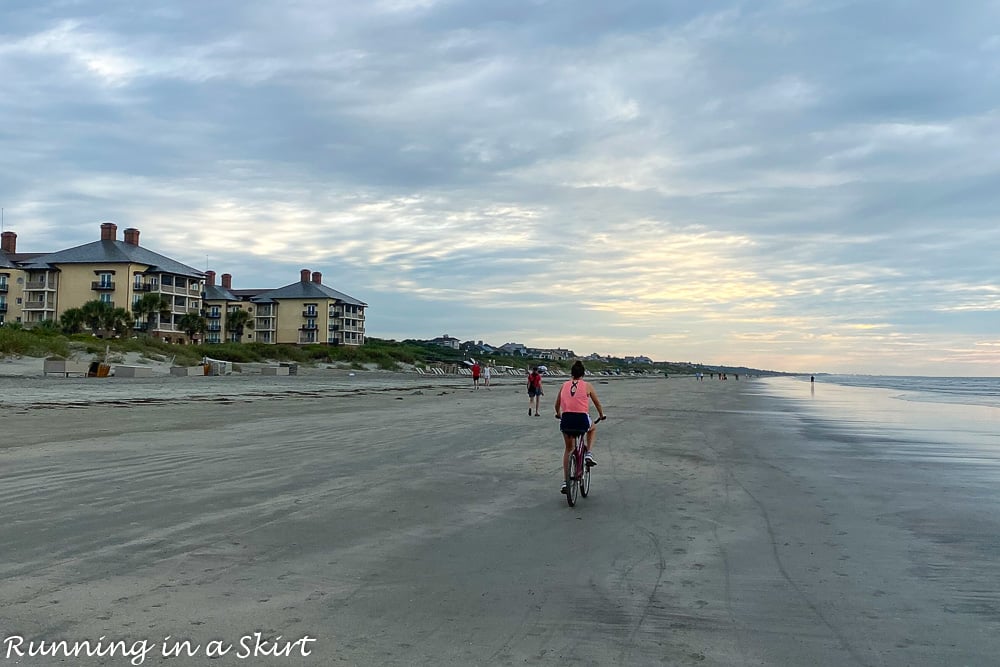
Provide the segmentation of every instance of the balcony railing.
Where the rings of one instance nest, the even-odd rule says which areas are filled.
[[[91,285],[91,290],[102,291],[115,291],[115,283],[111,282],[99,281],[94,281]]]
[[[302,316],[306,318],[314,318],[318,316],[319,315],[318,311],[314,310],[305,310],[302,312]]]
[[[54,303],[51,303],[43,301],[25,301],[23,308],[25,310],[54,310]]]
[[[0,313],[6,313],[8,310],[8,305],[5,303],[0,303]]]
[[[317,331],[319,327],[315,324],[305,324],[300,327],[301,332],[302,331]]]
[[[222,312],[210,311],[205,314],[206,319],[221,319],[222,315]]]
[[[133,292],[148,292],[152,290],[153,286],[149,284],[145,283],[134,283],[133,286]]]
[[[8,290],[8,285],[5,281],[4,283],[0,283],[0,293],[6,293]]]
[[[206,326],[206,331],[211,332],[218,332],[222,331],[222,326],[218,323],[211,323]]]
[[[38,290],[49,289],[49,288],[44,280],[42,281],[30,281],[26,282],[25,287],[25,291]]]

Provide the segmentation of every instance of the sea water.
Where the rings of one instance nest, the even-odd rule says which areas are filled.
[[[766,378],[754,384],[754,391],[789,401],[801,418],[811,428],[850,439],[863,454],[884,459],[892,458],[909,463],[941,463],[961,466],[963,478],[978,471],[977,477],[1000,478],[1000,378],[927,377],[823,375],[810,382],[809,376]]]

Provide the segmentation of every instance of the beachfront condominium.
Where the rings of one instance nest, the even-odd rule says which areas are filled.
[[[253,334],[258,342],[285,344],[363,345],[365,340],[366,303],[323,284],[321,273],[302,268],[298,281],[275,289],[231,289],[231,284],[224,282],[227,290],[253,318]],[[220,316],[225,309],[220,301],[207,301],[212,306],[218,305]],[[233,302],[227,302],[227,308],[234,308]]]
[[[169,342],[184,342],[185,336],[177,324],[186,313],[200,313],[203,274],[196,269],[147,249],[139,245],[139,230],[131,228],[124,230],[124,240],[117,239],[117,224],[106,222],[100,226],[100,240],[52,253],[13,254],[22,273],[20,277],[22,294],[18,319],[24,326],[31,327],[46,321],[57,321],[61,315],[71,308],[79,308],[89,301],[97,301],[129,311],[145,294],[152,293],[162,296],[162,309],[134,323],[134,329],[144,330]],[[17,243],[15,235],[10,243]]]
[[[139,245],[139,229],[125,229],[124,240],[117,240],[117,224],[103,222],[99,241],[51,253],[16,253],[16,233],[3,232],[0,255],[0,322],[18,322],[29,328],[46,321],[57,322],[64,312],[96,300],[134,313],[134,330],[144,331],[167,342],[192,342],[181,326],[181,319],[190,313],[203,317],[206,331],[194,337],[208,343],[247,342],[298,344],[310,343],[360,345],[365,341],[364,321],[367,304],[322,284],[322,274],[303,269],[298,282],[275,289],[232,290],[232,275],[223,273],[221,285],[215,285],[215,272],[203,272]],[[135,307],[149,294],[156,294],[155,307],[136,314]]]

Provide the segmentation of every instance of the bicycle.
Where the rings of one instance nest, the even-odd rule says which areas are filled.
[[[585,456],[587,451],[586,442],[586,435],[588,431],[579,431],[572,433],[576,439],[574,449],[570,455],[566,480],[566,496],[569,507],[574,507],[577,501],[577,496],[581,495],[585,498],[589,495],[591,476],[591,466],[586,465]],[[607,416],[602,416],[597,419],[594,424],[604,420]]]

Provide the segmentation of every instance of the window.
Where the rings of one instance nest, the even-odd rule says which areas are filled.
[[[186,298],[181,296],[174,296],[174,306],[177,307],[184,308],[186,305]]]
[[[169,275],[163,275],[162,278],[162,285],[167,286],[172,286],[173,284],[173,277]]]
[[[111,287],[113,280],[113,276],[111,273],[103,272],[99,274],[99,282],[102,287]]]
[[[100,301],[106,303],[114,303],[112,298],[114,296],[110,293],[102,293],[98,296]]]
[[[185,279],[181,277],[177,277],[175,280],[175,286],[178,288],[185,288],[186,286],[186,281]]]

